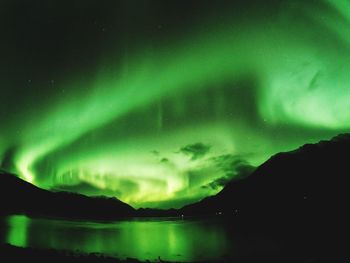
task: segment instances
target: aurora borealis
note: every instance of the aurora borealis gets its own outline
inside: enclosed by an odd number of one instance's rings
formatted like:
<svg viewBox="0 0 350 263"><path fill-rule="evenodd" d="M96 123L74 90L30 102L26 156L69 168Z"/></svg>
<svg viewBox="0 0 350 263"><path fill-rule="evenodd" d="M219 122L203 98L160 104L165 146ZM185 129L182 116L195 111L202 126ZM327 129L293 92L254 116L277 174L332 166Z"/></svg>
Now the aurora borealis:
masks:
<svg viewBox="0 0 350 263"><path fill-rule="evenodd" d="M271 1L233 1L229 4L218 1L89 1L22 1L9 1L0 2L1 62L0 146L0 167L18 174L22 178L36 185L47 189L76 191L84 194L114 196L136 207L177 207L218 192L227 181L244 175L275 153L290 150L302 144L327 138L350 129L350 5L348 0Z"/></svg>

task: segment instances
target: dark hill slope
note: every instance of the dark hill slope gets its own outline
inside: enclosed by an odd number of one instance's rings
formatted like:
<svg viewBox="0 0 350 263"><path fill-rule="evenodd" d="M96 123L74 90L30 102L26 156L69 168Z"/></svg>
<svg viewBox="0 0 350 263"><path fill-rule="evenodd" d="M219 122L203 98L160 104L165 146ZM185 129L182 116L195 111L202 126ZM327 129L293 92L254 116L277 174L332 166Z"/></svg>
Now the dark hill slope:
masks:
<svg viewBox="0 0 350 263"><path fill-rule="evenodd" d="M277 154L261 165L246 179L231 182L220 192L214 196L206 198L197 203L182 207L182 213L186 215L198 215L219 213L233 215L244 220L255 222L261 220L270 221L274 224L294 222L293 220L311 223L317 225L331 223L338 224L343 218L343 213L347 211L348 198L347 183L350 172L350 134L341 134L328 141L321 141L315 144L307 144L293 151Z"/></svg>
<svg viewBox="0 0 350 263"><path fill-rule="evenodd" d="M43 216L49 216L82 219L114 219L119 217L132 216L135 211L132 207L115 198L95 197L89 197L75 193L61 192L54 193L46 190L41 189L8 173L0 172L0 214L7 214L22 213Z"/></svg>

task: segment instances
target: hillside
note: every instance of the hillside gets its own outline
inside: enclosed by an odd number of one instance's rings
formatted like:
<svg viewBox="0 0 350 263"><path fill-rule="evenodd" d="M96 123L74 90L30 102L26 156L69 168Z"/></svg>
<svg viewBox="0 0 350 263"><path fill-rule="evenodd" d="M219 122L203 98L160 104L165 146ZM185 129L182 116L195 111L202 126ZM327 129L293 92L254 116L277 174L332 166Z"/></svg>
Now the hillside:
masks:
<svg viewBox="0 0 350 263"><path fill-rule="evenodd" d="M288 234L301 234L305 236L330 235L335 235L347 225L345 218L348 196L346 179L349 175L350 134L341 134L328 141L321 141L315 144L306 144L293 151L276 154L260 166L246 179L231 182L220 192L214 196L206 198L197 203L188 205L180 210L185 216L212 215L227 215L232 216L233 222L237 222L241 226Z"/></svg>
<svg viewBox="0 0 350 263"><path fill-rule="evenodd" d="M89 197L79 194L64 192L58 192L56 193L41 189L9 173L2 172L0 175L0 213L5 214L22 213L40 216L49 216L69 218L80 219L111 219L128 216L132 216L135 210L130 206L115 198L93 197Z"/></svg>

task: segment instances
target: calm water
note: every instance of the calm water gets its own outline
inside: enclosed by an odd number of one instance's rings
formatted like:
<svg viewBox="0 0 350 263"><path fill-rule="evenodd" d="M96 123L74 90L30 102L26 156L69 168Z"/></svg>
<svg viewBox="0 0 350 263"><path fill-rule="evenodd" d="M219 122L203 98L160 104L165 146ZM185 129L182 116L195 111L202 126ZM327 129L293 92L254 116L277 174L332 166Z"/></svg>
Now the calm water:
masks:
<svg viewBox="0 0 350 263"><path fill-rule="evenodd" d="M274 249L274 244L264 238L235 236L234 231L223 219L204 219L192 220L170 219L143 219L128 221L121 221L104 223L71 221L33 218L19 215L4 217L5 231L2 237L2 241L16 246L42 248L51 248L91 253L98 252L122 258L130 257L142 260L154 260L160 255L161 259L170 260L186 261L205 260L211 260L236 257L238 254L254 252L258 250L267 250Z"/></svg>

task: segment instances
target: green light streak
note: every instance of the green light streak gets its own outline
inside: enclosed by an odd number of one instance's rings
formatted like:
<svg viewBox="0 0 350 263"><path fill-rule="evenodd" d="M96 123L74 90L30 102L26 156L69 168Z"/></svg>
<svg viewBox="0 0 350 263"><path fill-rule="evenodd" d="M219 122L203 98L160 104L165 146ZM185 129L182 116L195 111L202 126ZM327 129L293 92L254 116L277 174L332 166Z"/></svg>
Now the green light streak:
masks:
<svg viewBox="0 0 350 263"><path fill-rule="evenodd" d="M12 215L14 216L9 216L7 219L7 223L9 232L6 241L9 244L20 247L27 247L28 239L28 234L27 232L29 225L30 220L26 216L20 215Z"/></svg>

